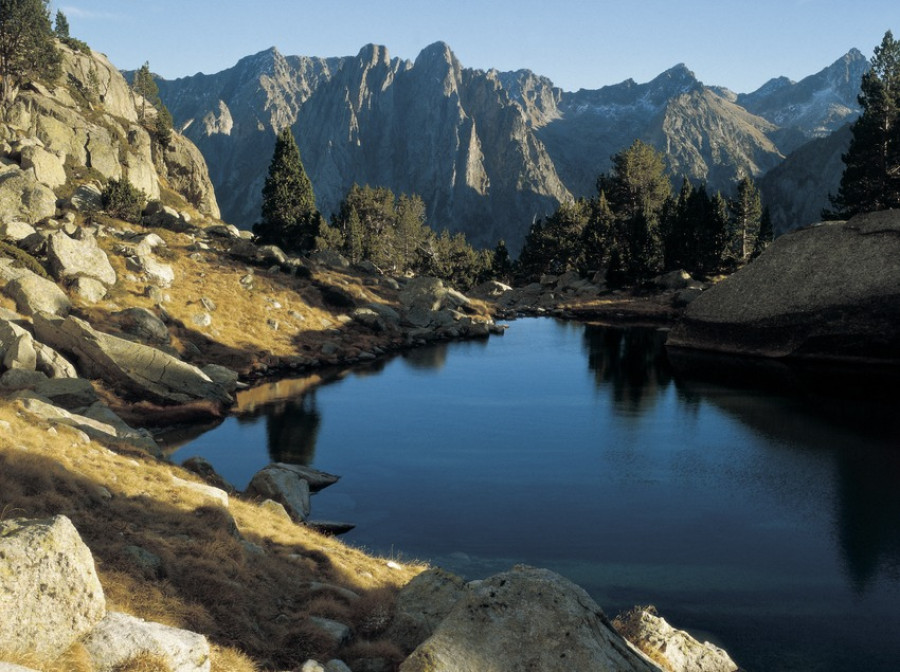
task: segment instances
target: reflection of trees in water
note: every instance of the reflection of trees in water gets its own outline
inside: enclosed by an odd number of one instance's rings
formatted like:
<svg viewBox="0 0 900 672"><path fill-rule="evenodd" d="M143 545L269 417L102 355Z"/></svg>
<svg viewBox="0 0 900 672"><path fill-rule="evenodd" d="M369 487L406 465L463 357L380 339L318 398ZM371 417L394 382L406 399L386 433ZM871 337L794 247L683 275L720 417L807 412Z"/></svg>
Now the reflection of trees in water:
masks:
<svg viewBox="0 0 900 672"><path fill-rule="evenodd" d="M880 572L886 572L893 581L900 581L900 417L897 413L900 382L897 371L890 368L782 361L681 351L669 354L677 374L680 395L690 392L729 414L762 436L771 437L769 445L794 452L801 451L833 463L833 488L836 495L834 522L848 580L858 592L863 593Z"/></svg>
<svg viewBox="0 0 900 672"><path fill-rule="evenodd" d="M837 518L839 540L848 576L858 592L862 592L882 569L890 573L894 581L900 580L900 482L900 454L895 451L869 451L863 449L855 451L844 450L838 457L837 482L839 500Z"/></svg>
<svg viewBox="0 0 900 672"><path fill-rule="evenodd" d="M615 402L626 403L637 410L654 399L673 381L664 346L667 332L645 328L614 328L595 325L585 325L583 340L588 353L588 366L594 373L597 386L611 386Z"/></svg>
<svg viewBox="0 0 900 672"><path fill-rule="evenodd" d="M315 390L267 410L266 425L269 455L273 461L309 465L314 461L316 443L321 423L321 415L317 407Z"/></svg>

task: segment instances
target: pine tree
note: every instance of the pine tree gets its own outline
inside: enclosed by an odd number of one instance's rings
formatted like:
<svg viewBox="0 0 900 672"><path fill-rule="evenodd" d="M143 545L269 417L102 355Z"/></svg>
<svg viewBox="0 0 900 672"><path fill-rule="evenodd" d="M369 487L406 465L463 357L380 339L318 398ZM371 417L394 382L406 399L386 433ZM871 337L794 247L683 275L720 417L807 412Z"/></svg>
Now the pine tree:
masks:
<svg viewBox="0 0 900 672"><path fill-rule="evenodd" d="M753 252L753 257L756 257L764 251L774 239L774 229L769 208L764 207L760 220L759 232Z"/></svg>
<svg viewBox="0 0 900 672"><path fill-rule="evenodd" d="M625 265L629 282L640 282L651 277L661 269L663 260L662 245L659 227L662 210L671 192L671 184L667 175L664 156L651 146L637 139L630 148L612 157L613 169L610 175L602 175L598 180L598 193L604 191L617 218L617 235L621 261Z"/></svg>
<svg viewBox="0 0 900 672"><path fill-rule="evenodd" d="M759 233L762 210L760 195L752 179L748 176L744 176L737 185L737 194L731 204L733 219L732 253L739 262L747 260L755 248Z"/></svg>
<svg viewBox="0 0 900 672"><path fill-rule="evenodd" d="M54 30L55 34L59 39L64 40L70 38L70 29L68 21L64 13L60 10L58 10L55 16Z"/></svg>
<svg viewBox="0 0 900 672"><path fill-rule="evenodd" d="M149 67L149 63L145 62L134 74L132 87L135 93L141 97L141 102L139 110L139 118L142 122L145 118L147 101L154 105L159 101L158 87L153 77Z"/></svg>
<svg viewBox="0 0 900 672"><path fill-rule="evenodd" d="M842 156L845 168L837 195L830 198L833 209L822 214L829 219L846 219L858 213L900 207L900 43L894 40L892 33L888 31L871 59L869 71L863 75L859 100L863 112L851 128L852 136L848 152Z"/></svg>
<svg viewBox="0 0 900 672"><path fill-rule="evenodd" d="M277 245L288 251L303 251L312 249L322 218L316 208L313 187L304 169L296 142L290 128L285 128L277 136L273 155L263 189L262 217L260 222L254 225L253 231L260 243Z"/></svg>
<svg viewBox="0 0 900 672"><path fill-rule="evenodd" d="M59 76L61 59L55 45L49 17L48 0L0 0L0 104L10 106L14 101L21 86L30 80L37 79L53 82Z"/></svg>

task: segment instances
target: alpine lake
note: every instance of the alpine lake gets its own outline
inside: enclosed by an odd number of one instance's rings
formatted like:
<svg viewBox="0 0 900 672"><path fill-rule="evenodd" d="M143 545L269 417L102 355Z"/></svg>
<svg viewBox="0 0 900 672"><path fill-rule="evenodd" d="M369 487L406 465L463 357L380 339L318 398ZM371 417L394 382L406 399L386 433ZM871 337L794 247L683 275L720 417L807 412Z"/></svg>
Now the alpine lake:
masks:
<svg viewBox="0 0 900 672"><path fill-rule="evenodd" d="M238 414L172 451L173 462L201 455L240 490L260 468L273 461L303 464L343 476L337 484L313 496L313 518L346 521L358 525L342 539L379 555L426 561L470 579L482 578L520 563L553 569L585 588L610 617L635 605L652 604L673 625L721 646L748 672L897 670L900 657L900 377L890 370L794 365L666 351L663 329L619 328L542 318L514 320L504 337L426 347L348 371L264 385L240 394Z"/></svg>

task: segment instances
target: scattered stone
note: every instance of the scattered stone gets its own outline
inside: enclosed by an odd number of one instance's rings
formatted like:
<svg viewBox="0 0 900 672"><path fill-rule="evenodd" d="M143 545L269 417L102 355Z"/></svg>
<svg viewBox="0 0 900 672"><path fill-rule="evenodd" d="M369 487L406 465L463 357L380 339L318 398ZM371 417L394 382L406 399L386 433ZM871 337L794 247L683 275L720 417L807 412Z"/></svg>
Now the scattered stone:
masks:
<svg viewBox="0 0 900 672"><path fill-rule="evenodd" d="M229 494L235 493L235 488L219 474L215 470L211 463L203 457L195 456L184 461L181 466L187 470L199 476L210 485L220 489Z"/></svg>
<svg viewBox="0 0 900 672"><path fill-rule="evenodd" d="M260 508L267 510L273 513L277 516L285 519L289 521L293 520L283 504L280 503L271 499L265 499L260 504Z"/></svg>
<svg viewBox="0 0 900 672"><path fill-rule="evenodd" d="M23 390L27 389L34 390L42 382L48 380L45 374L41 372L24 369L11 369L4 372L0 377L0 387L7 391Z"/></svg>
<svg viewBox="0 0 900 672"><path fill-rule="evenodd" d="M0 650L33 652L42 658L53 659L62 653L103 618L105 611L104 594L96 573L91 553L68 518L63 515L47 519L16 519L0 520L0 557L2 561L0 578Z"/></svg>
<svg viewBox="0 0 900 672"><path fill-rule="evenodd" d="M0 222L0 237L16 243L29 237L36 234L35 228L25 222L15 220L7 222Z"/></svg>
<svg viewBox="0 0 900 672"><path fill-rule="evenodd" d="M670 290L678 290L685 289L692 281L691 275L682 269L678 269L651 279L651 283L663 289Z"/></svg>
<svg viewBox="0 0 900 672"><path fill-rule="evenodd" d="M162 578L164 574L162 559L157 555L140 546L132 545L127 545L124 550L130 560L147 575L156 578Z"/></svg>
<svg viewBox="0 0 900 672"><path fill-rule="evenodd" d="M344 256L337 252L332 250L319 250L310 255L310 260L319 265L340 270L345 269L350 267L350 263Z"/></svg>
<svg viewBox="0 0 900 672"><path fill-rule="evenodd" d="M175 276L174 269L170 265L162 263L150 254L138 254L126 258L126 268L131 271L142 274L148 281L161 288L167 288L171 287L175 280Z"/></svg>
<svg viewBox="0 0 900 672"><path fill-rule="evenodd" d="M309 620L328 635L332 639L335 646L340 646L348 642L351 636L351 630L347 625L330 619L312 616Z"/></svg>
<svg viewBox="0 0 900 672"><path fill-rule="evenodd" d="M50 400L54 405L70 411L74 411L88 407L98 402L99 398L95 389L89 380L75 377L71 378L57 378L41 380L33 389L37 394Z"/></svg>
<svg viewBox="0 0 900 672"><path fill-rule="evenodd" d="M91 658L95 670L114 670L142 652L161 657L174 672L206 672L210 671L209 644L205 637L196 633L142 620L123 613L111 612L83 639L83 644Z"/></svg>
<svg viewBox="0 0 900 672"><path fill-rule="evenodd" d="M701 643L685 631L676 629L659 616L653 606L635 608L616 617L612 624L619 633L659 665L667 672L736 672L740 668L724 650L707 642Z"/></svg>
<svg viewBox="0 0 900 672"><path fill-rule="evenodd" d="M95 184L86 184L78 187L71 198L69 203L72 209L79 212L92 212L102 210L102 192Z"/></svg>
<svg viewBox="0 0 900 672"><path fill-rule="evenodd" d="M307 520L306 525L322 534L333 536L338 536L355 529L356 524L337 521L323 520Z"/></svg>
<svg viewBox="0 0 900 672"><path fill-rule="evenodd" d="M62 162L58 156L38 146L29 146L23 148L21 152L21 166L23 170L33 169L36 179L41 183L53 189L66 184L66 174Z"/></svg>
<svg viewBox="0 0 900 672"><path fill-rule="evenodd" d="M187 218L172 207L164 205L161 201L151 201L144 210L143 215L143 222L145 226L163 228L180 233L184 233L190 231L192 227L189 218Z"/></svg>
<svg viewBox="0 0 900 672"><path fill-rule="evenodd" d="M207 364L200 370L205 374L214 382L222 386L227 392L232 393L236 390L239 385L239 374L231 369L217 364Z"/></svg>
<svg viewBox="0 0 900 672"><path fill-rule="evenodd" d="M221 489L210 485L198 483L180 478L176 476L172 476L172 481L175 486L195 492L205 498L213 500L214 502L227 509L229 505L229 500L228 493Z"/></svg>
<svg viewBox="0 0 900 672"><path fill-rule="evenodd" d="M113 314L120 319L123 330L127 333L137 337L144 341L148 341L167 344L171 341L168 329L164 322L156 315L148 309L141 307L132 307Z"/></svg>
<svg viewBox="0 0 900 672"><path fill-rule="evenodd" d="M4 166L0 164L0 211L9 219L18 219L30 223L34 223L53 216L56 211L56 197L51 188L37 180L33 171L21 169L18 165L13 164Z"/></svg>
<svg viewBox="0 0 900 672"><path fill-rule="evenodd" d="M200 302L206 311L211 312L216 312L217 306L213 300L209 298L204 296L205 297L201 297Z"/></svg>
<svg viewBox="0 0 900 672"><path fill-rule="evenodd" d="M192 316L192 323L197 326L203 328L209 327L212 323L212 317L209 313L205 312L201 312L196 314Z"/></svg>
<svg viewBox="0 0 900 672"><path fill-rule="evenodd" d="M79 276L74 278L69 286L72 292L87 303L95 304L103 300L107 295L107 286L99 280L95 278L84 276Z"/></svg>

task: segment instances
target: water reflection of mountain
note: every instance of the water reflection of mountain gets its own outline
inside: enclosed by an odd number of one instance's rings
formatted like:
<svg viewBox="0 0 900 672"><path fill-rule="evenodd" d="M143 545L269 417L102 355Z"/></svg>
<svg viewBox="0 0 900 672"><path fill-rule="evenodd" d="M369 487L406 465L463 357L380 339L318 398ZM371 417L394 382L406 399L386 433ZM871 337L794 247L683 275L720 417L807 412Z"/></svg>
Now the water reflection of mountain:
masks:
<svg viewBox="0 0 900 672"><path fill-rule="evenodd" d="M598 388L606 386L611 388L614 400L619 404L625 404L636 411L654 402L658 396L672 381L672 372L666 356L664 345L666 337L666 331L643 328L615 328L598 325L585 325L583 335L584 346L587 352L589 369L593 372Z"/></svg>
<svg viewBox="0 0 900 672"><path fill-rule="evenodd" d="M900 412L900 380L896 371L856 367L798 364L748 358L715 356L681 351L669 353L678 377L679 390L710 403L768 439L772 445L809 459L830 461L835 497L835 527L848 579L858 592L864 592L882 572L894 581L900 581Z"/></svg>

